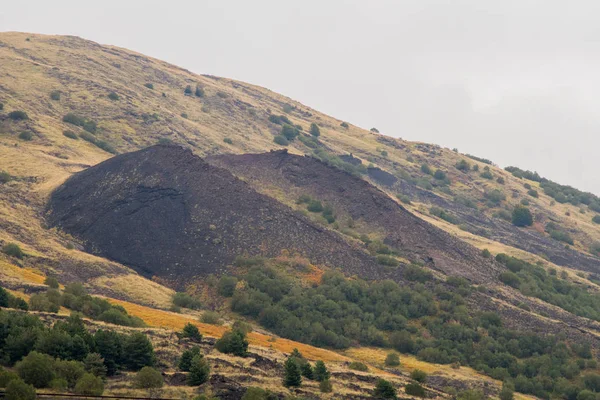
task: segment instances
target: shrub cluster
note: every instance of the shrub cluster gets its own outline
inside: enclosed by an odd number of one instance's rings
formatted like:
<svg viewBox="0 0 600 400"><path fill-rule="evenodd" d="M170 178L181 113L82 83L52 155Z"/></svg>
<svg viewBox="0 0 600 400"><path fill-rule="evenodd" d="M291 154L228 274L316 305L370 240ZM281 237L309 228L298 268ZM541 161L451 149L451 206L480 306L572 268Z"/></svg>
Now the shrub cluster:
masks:
<svg viewBox="0 0 600 400"><path fill-rule="evenodd" d="M72 283L67 285L62 293L56 288L50 288L44 293L35 294L30 297L29 306L31 310L51 312L58 312L61 306L81 313L90 318L118 325L138 327L145 326L142 320L137 317L130 316L122 306L110 304L107 300L89 295L84 287L79 283Z"/></svg>
<svg viewBox="0 0 600 400"><path fill-rule="evenodd" d="M71 124L77 126L82 127L86 131L90 133L95 133L97 130L97 125L95 121L87 119L76 114L72 113L67 113L63 118L63 122Z"/></svg>

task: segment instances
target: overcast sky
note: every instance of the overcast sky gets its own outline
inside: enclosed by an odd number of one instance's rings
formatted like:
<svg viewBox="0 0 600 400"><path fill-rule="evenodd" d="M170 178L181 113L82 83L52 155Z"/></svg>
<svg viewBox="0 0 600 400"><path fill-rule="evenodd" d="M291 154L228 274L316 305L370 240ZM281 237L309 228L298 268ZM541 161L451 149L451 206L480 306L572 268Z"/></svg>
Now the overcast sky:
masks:
<svg viewBox="0 0 600 400"><path fill-rule="evenodd" d="M374 126L387 135L434 143L494 160L499 166L514 165L539 171L543 176L600 194L600 179L596 178L600 163L600 1L464 0L326 1L300 0L178 1L105 0L99 1L23 0L2 2L0 10L0 31L12 30L53 34L69 34L138 51L199 73L214 74L264 86L328 114L368 129Z"/></svg>

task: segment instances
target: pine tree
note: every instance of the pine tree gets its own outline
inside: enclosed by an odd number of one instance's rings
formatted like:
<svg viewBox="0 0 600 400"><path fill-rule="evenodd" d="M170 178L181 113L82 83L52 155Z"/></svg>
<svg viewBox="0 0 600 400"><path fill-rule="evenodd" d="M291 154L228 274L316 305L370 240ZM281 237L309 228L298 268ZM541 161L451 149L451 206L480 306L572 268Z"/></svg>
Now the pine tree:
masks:
<svg viewBox="0 0 600 400"><path fill-rule="evenodd" d="M183 352L178 364L178 368L182 371L188 372L190 370L191 364L192 359L196 356L200 354L200 348L196 346L190 349Z"/></svg>
<svg viewBox="0 0 600 400"><path fill-rule="evenodd" d="M202 384L208 380L209 375L210 371L210 367L206 359L200 354L198 354L192 358L191 362L187 381L189 386L198 386Z"/></svg>
<svg viewBox="0 0 600 400"><path fill-rule="evenodd" d="M140 332L135 332L126 338L124 342L123 349L124 360L125 364L129 369L137 371L138 370L145 366L152 366L155 360L153 347L147 336Z"/></svg>
<svg viewBox="0 0 600 400"><path fill-rule="evenodd" d="M190 338L194 341L199 342L202 340L202 335L199 331L197 327L191 323L187 323L184 327L182 331L182 337Z"/></svg>
<svg viewBox="0 0 600 400"><path fill-rule="evenodd" d="M314 370L314 379L320 382L324 380L326 380L330 378L330 372L328 371L326 366L323 361L320 360L316 362Z"/></svg>
<svg viewBox="0 0 600 400"><path fill-rule="evenodd" d="M302 381L301 371L297 361L294 357L289 357L285 363L285 374L283 382L284 386L289 387L298 387L301 385Z"/></svg>
<svg viewBox="0 0 600 400"><path fill-rule="evenodd" d="M313 380L314 378L314 372L312 366L307 362L303 362L301 366L301 372L304 377L310 380Z"/></svg>

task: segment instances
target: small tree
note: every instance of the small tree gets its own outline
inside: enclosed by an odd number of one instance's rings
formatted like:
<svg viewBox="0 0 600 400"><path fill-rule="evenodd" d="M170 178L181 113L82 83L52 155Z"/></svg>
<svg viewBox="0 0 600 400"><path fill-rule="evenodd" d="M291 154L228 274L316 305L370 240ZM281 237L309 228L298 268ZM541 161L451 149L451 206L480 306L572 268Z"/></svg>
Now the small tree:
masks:
<svg viewBox="0 0 600 400"><path fill-rule="evenodd" d="M208 363L204 357L200 353L192 358L189 372L187 381L188 385L193 386L198 386L202 384L208 380L209 375L210 371L210 367Z"/></svg>
<svg viewBox="0 0 600 400"><path fill-rule="evenodd" d="M10 381L7 386L4 397L7 400L34 400L37 398L35 389L33 386L26 383L20 379L16 379Z"/></svg>
<svg viewBox="0 0 600 400"><path fill-rule="evenodd" d="M120 98L120 96L116 93L114 91L109 93L108 98L113 101L118 101Z"/></svg>
<svg viewBox="0 0 600 400"><path fill-rule="evenodd" d="M74 392L81 395L94 396L99 396L103 394L104 388L104 384L101 378L89 373L85 373L79 380L75 386Z"/></svg>
<svg viewBox="0 0 600 400"><path fill-rule="evenodd" d="M45 278L44 284L53 289L57 289L59 288L59 284L57 279L55 277L51 277L49 276Z"/></svg>
<svg viewBox="0 0 600 400"><path fill-rule="evenodd" d="M195 91L195 96L201 98L205 96L205 92L204 92L203 88L198 85L197 84Z"/></svg>
<svg viewBox="0 0 600 400"><path fill-rule="evenodd" d="M314 380L314 372L312 367L309 362L304 361L306 362L301 363L301 372L302 376L310 380Z"/></svg>
<svg viewBox="0 0 600 400"><path fill-rule="evenodd" d="M385 365L388 366L398 366L400 365L400 361L399 357L397 353L389 353L386 358L385 361Z"/></svg>
<svg viewBox="0 0 600 400"><path fill-rule="evenodd" d="M310 127L310 134L315 137L319 137L320 135L320 129L316 123L312 123Z"/></svg>
<svg viewBox="0 0 600 400"><path fill-rule="evenodd" d="M134 381L134 387L142 389L153 389L160 388L164 385L164 381L161 373L157 370L151 367L146 366L141 369L136 375Z"/></svg>
<svg viewBox="0 0 600 400"><path fill-rule="evenodd" d="M216 343L215 346L217 350L223 353L227 353L236 355L244 358L247 354L248 342L244 333L237 330L233 330L225 333Z"/></svg>
<svg viewBox="0 0 600 400"><path fill-rule="evenodd" d="M191 362L194 357L201 354L199 346L195 346L190 349L184 351L181 356L178 364L178 368L182 371L189 372L191 366Z"/></svg>
<svg viewBox="0 0 600 400"><path fill-rule="evenodd" d="M285 373L283 381L284 386L289 387L298 387L301 385L302 381L301 371L296 358L294 357L288 357L284 365Z"/></svg>
<svg viewBox="0 0 600 400"><path fill-rule="evenodd" d="M61 360L55 360L55 369L58 376L63 379L67 382L67 387L72 388L76 385L77 381L83 376L85 372L84 367L82 363L77 361Z"/></svg>
<svg viewBox="0 0 600 400"><path fill-rule="evenodd" d="M188 322L183 328L181 336L187 338L188 338L196 342L200 342L202 339L202 335L196 325L193 324Z"/></svg>
<svg viewBox="0 0 600 400"><path fill-rule="evenodd" d="M374 398L383 399L397 399L397 394L396 390L390 382L386 380L382 379L378 379L373 394Z"/></svg>
<svg viewBox="0 0 600 400"><path fill-rule="evenodd" d="M512 216L512 224L518 227L522 227L531 226L533 223L533 217L531 213L527 207L518 206L513 209Z"/></svg>
<svg viewBox="0 0 600 400"><path fill-rule="evenodd" d="M32 351L25 357L21 361L16 364L16 370L21 379L26 383L32 385L37 388L47 387L49 384L55 377L54 359L48 355L39 353L35 351Z"/></svg>
<svg viewBox="0 0 600 400"><path fill-rule="evenodd" d="M330 378L330 373L327 368L324 362L320 360L316 362L314 370L314 379L320 382L324 380L326 380Z"/></svg>
<svg viewBox="0 0 600 400"><path fill-rule="evenodd" d="M97 353L88 353L84 359L83 362L86 372L90 373L94 375L102 378L106 377L107 373L107 368L101 355Z"/></svg>
<svg viewBox="0 0 600 400"><path fill-rule="evenodd" d="M191 85L187 85L184 91L184 94L187 95L191 95L193 93Z"/></svg>
<svg viewBox="0 0 600 400"><path fill-rule="evenodd" d="M155 359L153 347L147 336L140 332L134 332L126 338L123 344L123 352L125 365L130 369L136 371L145 366L153 366Z"/></svg>
<svg viewBox="0 0 600 400"><path fill-rule="evenodd" d="M221 325L222 323L218 313L211 311L206 311L201 315L200 320L202 322L207 324L216 325Z"/></svg>

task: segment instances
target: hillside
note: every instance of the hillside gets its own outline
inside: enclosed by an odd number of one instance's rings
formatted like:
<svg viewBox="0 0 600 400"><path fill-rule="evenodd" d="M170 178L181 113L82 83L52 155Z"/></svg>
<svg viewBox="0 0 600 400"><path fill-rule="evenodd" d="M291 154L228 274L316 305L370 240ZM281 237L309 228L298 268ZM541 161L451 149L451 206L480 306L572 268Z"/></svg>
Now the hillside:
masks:
<svg viewBox="0 0 600 400"><path fill-rule="evenodd" d="M525 394L571 398L585 391L584 375L599 373L600 295L600 198L550 181L528 171L502 169L487 160L434 145L396 139L334 118L266 89L225 78L200 75L128 50L72 37L0 32L0 246L16 244L25 255L0 253L0 285L27 299L34 293L46 293L45 276L56 276L62 285L81 281L92 294L105 296L150 324L179 330L186 317L195 320L208 310L217 312L230 323L239 318L249 321L265 336L253 343L280 363L295 345L323 358L326 350L339 362L338 383L349 398L367 398L374 382L371 374L355 386L356 375L345 362L358 359L383 369L382 358L393 348L401 353L402 365L385 371L400 378L393 381L401 391L415 365L432 372L426 385L431 397L446 397L469 387L484 389L487 395L496 396L504 379ZM172 310L174 289L183 290L203 302L204 312ZM283 395L293 393L280 385L281 364L262 370L261 382ZM226 360L235 387L250 387L243 360ZM226 297L217 290L222 275L238 284ZM532 223L514 223L513 210L529 209ZM388 276L401 285L370 281ZM310 386L309 395L318 396L316 385ZM199 325L206 335L214 326ZM335 266L346 274L338 277Z"/></svg>

